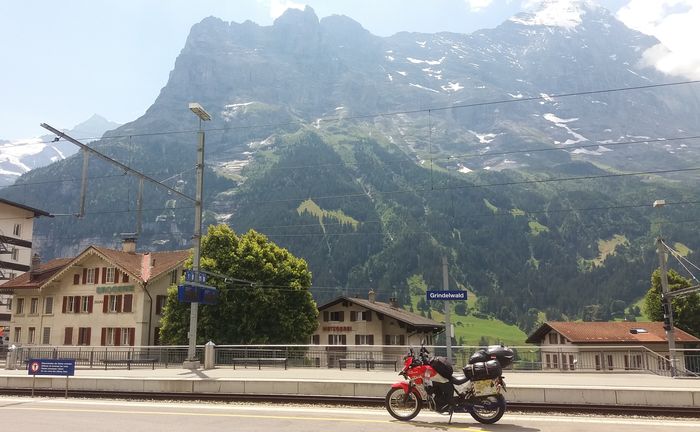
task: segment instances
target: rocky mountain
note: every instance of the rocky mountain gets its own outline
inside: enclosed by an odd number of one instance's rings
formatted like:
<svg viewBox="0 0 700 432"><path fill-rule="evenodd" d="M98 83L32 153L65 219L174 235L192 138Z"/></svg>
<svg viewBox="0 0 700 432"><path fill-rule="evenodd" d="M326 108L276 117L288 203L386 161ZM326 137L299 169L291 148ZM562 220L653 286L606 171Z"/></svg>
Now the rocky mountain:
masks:
<svg viewBox="0 0 700 432"><path fill-rule="evenodd" d="M15 182L19 176L33 169L45 166L57 161L62 160L76 153L78 149L75 145L62 141L53 142L54 137L50 134L34 138L9 141L0 139L0 187L6 186ZM66 131L70 135L83 139L87 142L96 140L109 130L116 129L120 124L109 121L95 114L87 120Z"/></svg>
<svg viewBox="0 0 700 432"><path fill-rule="evenodd" d="M640 63L643 52L658 41L626 27L608 11L584 0L544 1L539 9L513 17L496 28L467 35L402 33L382 39L344 15L318 18L312 9L289 10L268 27L208 18L194 26L161 94L143 116L110 132L93 144L102 151L192 196L197 119L187 108L189 101L199 101L213 116L206 128L205 223L227 222L239 231L255 228L309 262L314 276L314 294L322 301L340 292L355 293L375 289L381 299L395 295L405 304L409 303L408 277L419 274L432 289L442 287L440 256L447 255L451 265L451 286L476 291L481 310L529 329L540 310L552 318L581 316L585 307L598 304L603 312L614 299L630 303L645 292L655 262L653 238L661 231L678 242L691 259L700 239L688 224L660 222L692 220L698 151L692 138L700 128L698 86L647 87L680 80L662 75ZM135 231L137 182L101 162L91 162L87 213L83 218L59 217L37 223L37 241L44 257L67 255L91 242L115 245L120 233ZM25 174L2 195L59 214L76 213L81 161L74 157ZM146 188L140 247L154 249L187 246L192 232L192 203L154 188ZM660 197L678 204L653 214L649 204ZM592 90L635 88L635 90L598 92Z"/></svg>

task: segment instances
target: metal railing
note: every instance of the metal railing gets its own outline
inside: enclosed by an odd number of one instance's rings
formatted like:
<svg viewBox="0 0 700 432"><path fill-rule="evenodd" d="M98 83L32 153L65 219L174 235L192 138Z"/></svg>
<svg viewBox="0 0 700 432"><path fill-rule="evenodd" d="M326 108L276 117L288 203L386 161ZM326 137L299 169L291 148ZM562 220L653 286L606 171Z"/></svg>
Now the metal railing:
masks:
<svg viewBox="0 0 700 432"><path fill-rule="evenodd" d="M629 372L639 372L670 375L670 359L643 346L591 346L583 347L570 345L533 346L511 346L515 354L514 363L504 369L514 371L622 373ZM237 363L268 359L270 364L283 359L288 367L340 368L342 359L345 367L368 367L380 369L401 368L409 346L381 345L344 346L338 345L222 345L214 347L214 364L219 367L232 366ZM181 366L187 357L187 346L98 347L82 346L76 347L54 346L21 346L14 349L12 364L7 364L9 368L24 369L29 358L75 359L77 368L101 368L112 366L155 367L165 368ZM677 350L677 369L680 376L695 376L700 370L700 349ZM481 346L454 346L452 350L452 362L457 372ZM431 355L446 356L446 347L430 346ZM196 357L204 364L204 345L196 348Z"/></svg>

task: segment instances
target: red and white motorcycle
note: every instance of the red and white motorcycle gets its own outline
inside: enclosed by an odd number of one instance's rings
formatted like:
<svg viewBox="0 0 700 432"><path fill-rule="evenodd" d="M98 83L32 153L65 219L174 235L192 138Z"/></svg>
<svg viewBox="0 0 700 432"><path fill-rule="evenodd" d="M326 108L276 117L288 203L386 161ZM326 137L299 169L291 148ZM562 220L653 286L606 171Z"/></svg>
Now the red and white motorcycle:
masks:
<svg viewBox="0 0 700 432"><path fill-rule="evenodd" d="M405 359L403 370L399 373L407 380L393 384L385 399L385 406L390 415L399 420L408 421L417 416L426 402L432 411L450 415L450 422L454 413L468 413L480 423L491 424L500 420L506 409L506 401L501 392L507 390L502 374L502 368L510 364L514 356L513 350L502 346L494 346L478 351L470 359L470 363L463 368L464 377L453 377L453 369L447 360L441 357L430 358L428 350L422 345L417 356L411 347Z"/></svg>

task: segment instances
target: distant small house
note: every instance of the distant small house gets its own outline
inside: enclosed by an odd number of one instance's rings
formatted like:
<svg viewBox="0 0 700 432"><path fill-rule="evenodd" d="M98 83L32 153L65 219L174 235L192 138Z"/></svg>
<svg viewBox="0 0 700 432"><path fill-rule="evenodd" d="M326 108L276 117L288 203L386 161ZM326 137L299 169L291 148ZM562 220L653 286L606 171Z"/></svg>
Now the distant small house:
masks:
<svg viewBox="0 0 700 432"><path fill-rule="evenodd" d="M376 301L374 292L370 291L368 299L341 296L319 307L319 325L310 342L315 345L326 345L323 349L324 355L317 356L319 363L333 368L339 359L361 359L365 358L378 359L386 358L399 359L406 353L405 345L419 346L422 340L428 345L432 344L436 334L444 331L444 324L400 308L394 298L388 303Z"/></svg>
<svg viewBox="0 0 700 432"><path fill-rule="evenodd" d="M542 370L565 371L622 371L640 371L665 372L669 370L669 351L667 338L661 322L557 322L551 321L543 324L529 336L526 342L539 345L541 349ZM700 340L676 327L675 331L676 349L681 350L700 346ZM694 355L688 358L682 353L677 354L678 368L695 370L697 365L693 364Z"/></svg>

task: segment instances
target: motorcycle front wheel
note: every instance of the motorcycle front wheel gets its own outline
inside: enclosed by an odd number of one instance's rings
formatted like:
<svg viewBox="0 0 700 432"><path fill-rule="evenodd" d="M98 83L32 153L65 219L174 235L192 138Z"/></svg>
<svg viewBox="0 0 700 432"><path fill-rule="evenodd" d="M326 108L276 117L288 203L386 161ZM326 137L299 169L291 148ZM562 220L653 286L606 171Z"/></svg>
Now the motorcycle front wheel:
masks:
<svg viewBox="0 0 700 432"><path fill-rule="evenodd" d="M506 403L505 398L500 394L481 398L473 402L473 406L470 412L471 416L477 421L483 424L493 424L500 420L504 414L506 409Z"/></svg>
<svg viewBox="0 0 700 432"><path fill-rule="evenodd" d="M387 394L385 400L385 406L390 415L395 418L402 421L407 421L412 419L418 415L422 407L422 399L419 392L415 389L406 394L402 388L391 388Z"/></svg>

